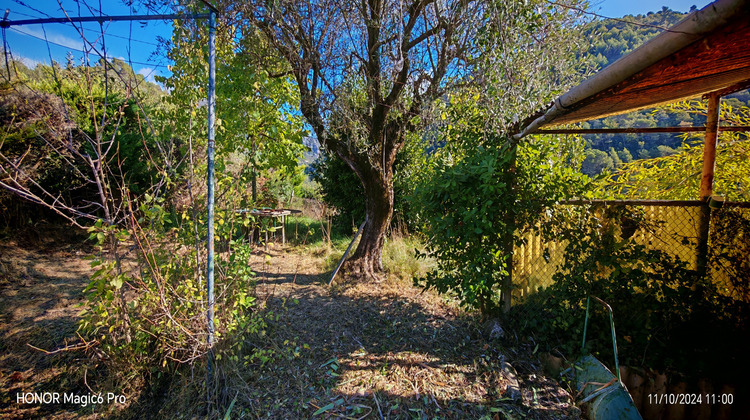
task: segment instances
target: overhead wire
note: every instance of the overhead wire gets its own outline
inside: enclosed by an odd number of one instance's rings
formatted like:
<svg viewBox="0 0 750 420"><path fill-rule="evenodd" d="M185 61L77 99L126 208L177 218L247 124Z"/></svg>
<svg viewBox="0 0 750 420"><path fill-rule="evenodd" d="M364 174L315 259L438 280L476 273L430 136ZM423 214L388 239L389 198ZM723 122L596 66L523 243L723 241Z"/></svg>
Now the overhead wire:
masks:
<svg viewBox="0 0 750 420"><path fill-rule="evenodd" d="M621 18L610 17L594 12L588 10L583 8L554 1L550 0L546 0L549 4L577 11L584 14L602 19L611 20L620 22L635 26L653 28L672 33L691 34L686 32L672 30L668 28L657 25L642 23L635 22Z"/></svg>
<svg viewBox="0 0 750 420"><path fill-rule="evenodd" d="M42 11L31 6L30 6L21 0L13 0L13 1L21 6L25 7L29 9L46 17L51 17L50 15Z"/></svg>
<svg viewBox="0 0 750 420"><path fill-rule="evenodd" d="M11 30L23 35L32 37L39 40L47 42L53 45L82 53L86 53L86 51L81 49L62 44L43 38L31 33L26 32L15 27L10 27ZM146 62L132 61L132 63L146 66L150 66L163 68L167 68L170 66L163 64L158 64L154 62Z"/></svg>

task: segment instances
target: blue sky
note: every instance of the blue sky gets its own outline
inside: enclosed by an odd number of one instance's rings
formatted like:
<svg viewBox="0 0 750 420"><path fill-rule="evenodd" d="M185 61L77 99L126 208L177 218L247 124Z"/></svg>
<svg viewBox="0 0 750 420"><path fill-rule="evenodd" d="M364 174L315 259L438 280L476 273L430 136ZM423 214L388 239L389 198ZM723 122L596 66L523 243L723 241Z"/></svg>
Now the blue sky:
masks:
<svg viewBox="0 0 750 420"><path fill-rule="evenodd" d="M168 62L164 57L156 55L158 35L168 39L171 35L171 22L150 21L146 22L114 22L105 24L103 28L105 33L104 41L107 48L107 54L131 62L135 71L152 80L155 75L169 76ZM21 59L28 65L33 66L37 63L50 63L50 57L64 64L66 55L69 51L78 60L82 59L83 42L79 33L68 24L47 24L15 26L6 30L6 39L10 50L15 58ZM657 11L666 6L676 11L687 12L693 4L702 9L709 1L683 0L663 0L659 1L647 0L591 0L590 11L609 17L621 17L628 14L644 14L650 11ZM0 0L0 10L10 9L9 20L15 20L52 17L65 17L56 0ZM70 16L97 16L100 3L104 15L146 14L145 10L127 6L120 0L91 0L85 1L61 0L62 5ZM100 36L101 29L98 23L83 24L83 34L91 41L101 45ZM97 56L93 54L89 58L96 60Z"/></svg>
<svg viewBox="0 0 750 420"><path fill-rule="evenodd" d="M662 6L666 6L675 11L682 12L688 12L694 4L699 10L711 2L704 0L602 0L590 0L591 3L590 10L608 17L621 17L627 15L647 14L650 11L656 11L661 10Z"/></svg>
<svg viewBox="0 0 750 420"><path fill-rule="evenodd" d="M102 43L101 30L105 35L103 39L108 55L131 62L135 71L152 80L155 75L168 75L168 61L162 56L156 55L159 35L166 38L171 37L172 21L107 22L102 27L96 22L82 24L83 33L90 42L95 44L100 51ZM16 26L6 29L6 39L13 56L32 66L40 62L49 64L51 58L64 64L67 53L71 52L77 61L84 57L84 43L80 34L71 24L62 24L52 23L43 25L28 25ZM17 20L65 16L56 0L0 0L1 10L10 9L9 20ZM147 10L129 7L119 0L91 0L85 1L61 0L62 4L69 16L98 16L100 3L105 15L127 15L148 14ZM88 55L93 61L99 58L95 52ZM161 13L170 13L166 10Z"/></svg>

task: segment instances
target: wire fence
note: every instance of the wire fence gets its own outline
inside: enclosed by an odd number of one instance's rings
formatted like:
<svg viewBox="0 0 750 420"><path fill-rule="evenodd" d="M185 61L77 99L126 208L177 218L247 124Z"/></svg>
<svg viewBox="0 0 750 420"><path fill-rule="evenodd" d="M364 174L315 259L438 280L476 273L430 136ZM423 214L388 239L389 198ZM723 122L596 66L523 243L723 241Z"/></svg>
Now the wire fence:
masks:
<svg viewBox="0 0 750 420"><path fill-rule="evenodd" d="M627 220L620 220L616 231L620 239L632 240L650 250L661 251L684 263L691 269L700 270L703 258L706 266L706 273L717 286L720 292L744 301L750 300L750 203L725 203L721 208L711 209L699 201L599 201L586 203L576 202L564 203L560 206L608 206L639 212L647 222L639 225L628 225ZM553 276L562 269L566 255L567 241L550 238L535 230L524 235L524 243L514 248L513 270L514 296L516 302L521 302L532 293L553 284ZM708 233L702 241L701 230L707 227ZM710 212L710 217L706 223L703 212Z"/></svg>
<svg viewBox="0 0 750 420"><path fill-rule="evenodd" d="M732 396L737 401L746 401L749 390L745 383L744 362L750 349L746 341L750 311L750 203L725 203L715 209L699 201L597 201L564 203L552 213L565 215L557 220L554 215L534 232L527 233L514 252L514 307L510 316L526 338L544 340L553 355L570 355L579 349L585 308L580 303L581 296L603 292L616 313L618 355L610 354L609 329L600 307L594 306L589 321L589 350L607 364L618 357L623 380L644 419L686 418L740 418L750 410L747 404L684 407L668 406L650 398L655 395L690 393L707 395L715 389ZM544 227L561 223L565 227L545 231ZM574 239L602 248L580 246ZM591 344L593 334L598 334L596 344ZM573 234L565 234L571 229L579 229Z"/></svg>

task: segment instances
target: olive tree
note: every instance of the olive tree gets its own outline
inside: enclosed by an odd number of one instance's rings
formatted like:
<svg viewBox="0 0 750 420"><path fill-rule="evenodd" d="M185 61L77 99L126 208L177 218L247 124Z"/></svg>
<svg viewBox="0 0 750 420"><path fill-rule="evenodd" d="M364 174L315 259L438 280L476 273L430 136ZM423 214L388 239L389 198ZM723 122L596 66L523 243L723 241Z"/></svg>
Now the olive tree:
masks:
<svg viewBox="0 0 750 420"><path fill-rule="evenodd" d="M474 40L484 18L483 3L470 0L447 1L421 0L310 0L304 1L288 0L266 1L249 1L245 6L248 17L286 61L299 89L301 112L324 147L342 159L357 175L364 189L366 217L361 242L348 264L351 272L367 278L375 278L382 270L381 253L394 208L393 180L396 155L403 146L407 135L425 127L425 109L457 83L466 82L472 65L470 58Z"/></svg>

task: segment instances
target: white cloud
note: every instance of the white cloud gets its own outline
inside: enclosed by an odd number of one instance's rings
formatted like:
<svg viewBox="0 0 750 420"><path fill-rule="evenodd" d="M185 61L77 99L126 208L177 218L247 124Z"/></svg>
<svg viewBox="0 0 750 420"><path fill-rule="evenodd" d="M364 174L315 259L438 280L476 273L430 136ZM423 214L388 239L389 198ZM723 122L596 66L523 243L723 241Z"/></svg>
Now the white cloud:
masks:
<svg viewBox="0 0 750 420"><path fill-rule="evenodd" d="M33 59L25 56L14 56L15 60L16 59L26 66L27 68L32 69L36 68L37 65L43 64L43 62L38 60Z"/></svg>
<svg viewBox="0 0 750 420"><path fill-rule="evenodd" d="M156 75L156 70L153 68L147 67L143 67L137 71L137 74L144 76L144 78L148 81L152 83L156 83L154 76Z"/></svg>
<svg viewBox="0 0 750 420"><path fill-rule="evenodd" d="M60 46L75 50L79 50L83 49L83 40L71 38L64 35L59 34L47 29L46 32L46 40L52 43L58 44ZM38 25L30 25L28 26L24 26L22 30L16 28L12 28L17 32L35 37L41 40L45 40L45 32L41 29L37 29Z"/></svg>

